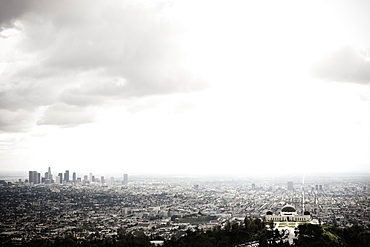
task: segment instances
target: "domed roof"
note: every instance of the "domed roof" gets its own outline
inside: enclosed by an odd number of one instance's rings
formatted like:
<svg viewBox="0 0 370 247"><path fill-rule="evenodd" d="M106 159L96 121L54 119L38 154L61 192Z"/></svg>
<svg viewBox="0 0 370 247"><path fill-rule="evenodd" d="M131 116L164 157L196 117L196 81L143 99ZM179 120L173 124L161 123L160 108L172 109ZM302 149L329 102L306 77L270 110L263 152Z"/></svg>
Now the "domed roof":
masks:
<svg viewBox="0 0 370 247"><path fill-rule="evenodd" d="M310 212L309 211L305 211L304 214L305 215L310 215Z"/></svg>
<svg viewBox="0 0 370 247"><path fill-rule="evenodd" d="M266 215L272 215L274 214L270 211L268 211L267 210Z"/></svg>
<svg viewBox="0 0 370 247"><path fill-rule="evenodd" d="M288 205L284 206L281 210L281 212L296 212L296 209L291 205Z"/></svg>

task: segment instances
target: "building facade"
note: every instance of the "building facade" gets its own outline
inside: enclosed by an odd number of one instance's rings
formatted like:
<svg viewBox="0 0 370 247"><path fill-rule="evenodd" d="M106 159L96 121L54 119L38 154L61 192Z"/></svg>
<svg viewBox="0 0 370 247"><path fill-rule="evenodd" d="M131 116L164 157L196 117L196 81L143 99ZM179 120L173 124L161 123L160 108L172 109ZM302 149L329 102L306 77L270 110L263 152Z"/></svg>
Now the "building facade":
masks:
<svg viewBox="0 0 370 247"><path fill-rule="evenodd" d="M128 174L124 174L123 177L123 185L128 185Z"/></svg>
<svg viewBox="0 0 370 247"><path fill-rule="evenodd" d="M279 215L275 215L270 211L266 212L265 219L266 221L281 222L287 221L288 222L307 222L311 221L311 217L309 212L307 211L302 215L297 214L297 212L293 205L285 205L281 210Z"/></svg>

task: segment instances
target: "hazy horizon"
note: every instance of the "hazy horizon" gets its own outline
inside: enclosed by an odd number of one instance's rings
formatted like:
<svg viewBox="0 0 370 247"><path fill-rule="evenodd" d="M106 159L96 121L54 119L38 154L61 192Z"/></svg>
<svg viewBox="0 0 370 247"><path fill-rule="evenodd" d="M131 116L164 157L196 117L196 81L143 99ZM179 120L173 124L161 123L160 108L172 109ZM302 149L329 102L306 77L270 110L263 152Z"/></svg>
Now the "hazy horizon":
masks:
<svg viewBox="0 0 370 247"><path fill-rule="evenodd" d="M245 174L229 173L225 174L217 173L206 174L192 173L186 172L188 173L128 173L106 172L91 172L95 177L100 179L101 176L103 176L107 179L114 177L115 179L122 180L124 174L128 174L129 178L147 178L170 179L174 178L207 179L215 178L216 179L247 179L251 180L270 179L287 179L299 181L301 183L303 176L309 179L321 178L326 177L326 178L337 177L367 177L370 175L370 171L337 172L335 171L331 172L327 172L311 171L313 172L303 173L292 172L290 173L281 173L273 174L269 173L263 174L251 174L253 173ZM28 178L28 171L4 171L0 170L0 178L12 177L13 179L20 178ZM81 172L77 172L73 170L69 170L71 178L73 172L76 172L77 176L83 178L84 175L89 175L90 171ZM55 176L59 173L64 173L66 170L59 170L54 172L52 168L52 175ZM43 170L35 170L43 176L47 169Z"/></svg>

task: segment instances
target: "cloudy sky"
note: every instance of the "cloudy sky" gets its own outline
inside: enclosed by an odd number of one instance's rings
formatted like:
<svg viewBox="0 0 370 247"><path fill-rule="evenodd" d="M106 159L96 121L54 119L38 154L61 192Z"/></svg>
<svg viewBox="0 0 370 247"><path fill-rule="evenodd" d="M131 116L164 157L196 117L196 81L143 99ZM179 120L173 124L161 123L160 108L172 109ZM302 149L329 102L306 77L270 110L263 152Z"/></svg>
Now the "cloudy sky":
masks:
<svg viewBox="0 0 370 247"><path fill-rule="evenodd" d="M227 174L282 173L289 171L370 171L370 14L370 2L365 0L291 1L197 1L81 0L0 0L0 171L36 170L45 172L50 165L54 172L62 172L66 169L79 172L140 174L145 173Z"/></svg>

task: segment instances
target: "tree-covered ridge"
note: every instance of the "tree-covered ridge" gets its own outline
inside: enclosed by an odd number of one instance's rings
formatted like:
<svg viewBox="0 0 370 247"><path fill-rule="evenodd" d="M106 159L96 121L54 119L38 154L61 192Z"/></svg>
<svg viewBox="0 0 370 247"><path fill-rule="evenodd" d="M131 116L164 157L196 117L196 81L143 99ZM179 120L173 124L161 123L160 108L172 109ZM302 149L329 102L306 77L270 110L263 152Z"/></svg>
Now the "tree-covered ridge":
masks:
<svg viewBox="0 0 370 247"><path fill-rule="evenodd" d="M172 247L179 247L192 246L196 247L207 246L233 246L242 243L261 240L261 243L267 243L268 231L266 231L265 223L259 219L246 218L243 225L236 222L230 223L229 221L222 230L220 226L216 227L212 230L203 231L199 230L193 231L187 230L186 235L177 239L174 238L169 241L165 242L165 246Z"/></svg>
<svg viewBox="0 0 370 247"><path fill-rule="evenodd" d="M220 247L237 246L241 244L252 243L258 243L260 247L277 246L321 247L365 247L370 246L370 231L355 225L348 228L342 228L337 226L305 224L301 225L295 230L296 238L291 245L288 242L278 230L272 230L268 227L273 224L259 219L245 218L244 222L227 222L223 228L218 226L211 230L205 230L200 229L192 230L188 230L183 234L168 240L164 241L164 247ZM92 234L86 239L79 239L71 235L67 235L63 238L49 239L35 239L30 242L23 243L24 246L117 246L138 247L155 246L150 243L152 239L144 234L141 230L131 233L127 233L124 228L120 228L115 236L105 236L98 233ZM2 239L1 246L8 246L23 245L20 243L16 243Z"/></svg>
<svg viewBox="0 0 370 247"><path fill-rule="evenodd" d="M309 247L313 246L332 247L339 247L370 246L370 234L368 230L366 231L362 228L355 225L351 227L347 228L341 228L336 226L322 225L314 225L309 224L305 225L300 225L297 230L298 238L295 242L295 246Z"/></svg>

